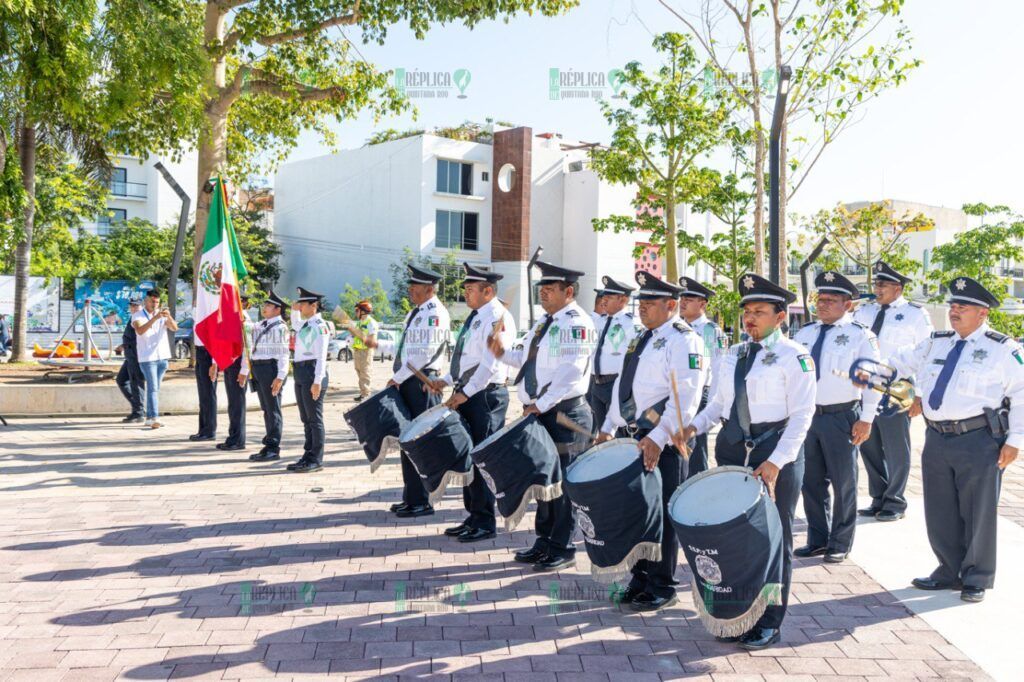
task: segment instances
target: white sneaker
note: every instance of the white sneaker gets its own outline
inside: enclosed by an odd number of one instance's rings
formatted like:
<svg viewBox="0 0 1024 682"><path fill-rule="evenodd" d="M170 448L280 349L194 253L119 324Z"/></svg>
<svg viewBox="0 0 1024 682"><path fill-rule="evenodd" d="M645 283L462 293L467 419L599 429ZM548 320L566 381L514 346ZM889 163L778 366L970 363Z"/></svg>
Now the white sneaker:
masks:
<svg viewBox="0 0 1024 682"><path fill-rule="evenodd" d="M147 418L145 421L145 426L151 428L155 420L151 418Z"/></svg>

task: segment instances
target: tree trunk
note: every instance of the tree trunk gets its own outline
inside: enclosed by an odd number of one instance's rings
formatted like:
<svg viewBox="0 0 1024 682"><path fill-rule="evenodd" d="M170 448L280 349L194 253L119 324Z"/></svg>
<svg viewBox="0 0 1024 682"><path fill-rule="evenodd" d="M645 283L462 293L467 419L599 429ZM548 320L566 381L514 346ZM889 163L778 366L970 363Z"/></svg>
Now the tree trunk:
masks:
<svg viewBox="0 0 1024 682"><path fill-rule="evenodd" d="M764 201L765 193L764 170L766 159L766 147L760 125L760 119L758 115L755 120L755 148L753 173L754 177L754 206L753 219L754 257L754 272L759 275L763 275L765 259L764 250L764 218L765 208Z"/></svg>
<svg viewBox="0 0 1024 682"><path fill-rule="evenodd" d="M30 356L27 345L27 293L31 264L31 253L35 211L36 139L36 128L31 125L23 125L19 141L19 157L25 194L25 203L23 217L23 240L17 245L15 260L15 280L14 319L12 361L28 361Z"/></svg>
<svg viewBox="0 0 1024 682"><path fill-rule="evenodd" d="M666 250L664 279L669 282L675 284L678 280L676 223L676 209L675 202L673 197L669 197L666 202L665 221L665 246Z"/></svg>
<svg viewBox="0 0 1024 682"><path fill-rule="evenodd" d="M788 284L788 248L786 234L787 176L787 153L786 149L787 139L787 128L785 118L782 123L779 156L779 225L779 260L778 264L779 278L779 285L786 288Z"/></svg>

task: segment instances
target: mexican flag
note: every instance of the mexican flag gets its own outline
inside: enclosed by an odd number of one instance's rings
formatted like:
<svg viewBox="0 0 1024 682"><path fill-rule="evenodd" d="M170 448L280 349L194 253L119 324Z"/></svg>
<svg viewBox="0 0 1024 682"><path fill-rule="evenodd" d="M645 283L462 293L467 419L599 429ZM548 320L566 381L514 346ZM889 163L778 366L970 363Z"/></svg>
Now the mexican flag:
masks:
<svg viewBox="0 0 1024 682"><path fill-rule="evenodd" d="M197 278L196 321L195 332L218 366L223 369L231 365L243 352L243 318L239 282L247 273L228 212L224 181L219 177L213 179L214 190Z"/></svg>

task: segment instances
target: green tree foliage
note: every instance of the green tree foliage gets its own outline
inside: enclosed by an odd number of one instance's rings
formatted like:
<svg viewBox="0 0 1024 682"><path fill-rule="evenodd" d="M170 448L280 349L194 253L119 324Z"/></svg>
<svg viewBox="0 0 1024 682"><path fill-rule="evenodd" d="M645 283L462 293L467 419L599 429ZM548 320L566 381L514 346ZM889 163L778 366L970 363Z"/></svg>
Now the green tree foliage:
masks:
<svg viewBox="0 0 1024 682"><path fill-rule="evenodd" d="M623 68L623 87L627 94L626 106L618 107L608 100L601 103L602 114L614 130L609 148L594 147L591 151L592 168L601 178L617 184L636 184L635 215L616 215L593 220L594 230L622 232L651 231L650 243L660 247L665 257L666 277L670 280L678 279L676 209L680 204L698 202L713 189L717 176L713 171L701 165L704 156L724 140L723 125L729 115L722 101L708 102L701 94L696 54L685 37L675 33L665 33L655 38L653 45L664 61L655 73L646 73L639 62L631 62Z"/></svg>
<svg viewBox="0 0 1024 682"><path fill-rule="evenodd" d="M407 296L408 290L408 264L432 270L442 275L437 287L437 296L447 308L462 299L462 283L465 271L459 258L458 250L450 250L439 262L422 255L416 255L406 246L399 260L390 264L389 271L392 281L390 299L395 318L402 319L413 307Z"/></svg>
<svg viewBox="0 0 1024 682"><path fill-rule="evenodd" d="M339 296L340 306L352 319L356 319L355 310L356 304L364 300L369 300L373 307L373 317L382 322L394 322L393 315L388 295L379 279L372 279L367 276L363 280L359 290L347 283L344 290Z"/></svg>

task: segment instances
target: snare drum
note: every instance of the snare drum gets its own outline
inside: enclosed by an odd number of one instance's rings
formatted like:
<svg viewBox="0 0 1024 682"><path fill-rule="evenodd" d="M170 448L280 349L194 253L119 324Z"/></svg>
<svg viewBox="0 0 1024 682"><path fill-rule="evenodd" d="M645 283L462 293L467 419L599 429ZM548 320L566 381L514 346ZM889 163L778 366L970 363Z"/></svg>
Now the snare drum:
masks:
<svg viewBox="0 0 1024 682"><path fill-rule="evenodd" d="M780 604L783 575L783 529L777 509L761 481L755 478L748 467L724 466L705 471L691 478L678 488L669 502L669 516L693 574L692 587L697 613L708 631L715 636L730 637L742 635L755 625L769 605Z"/></svg>
<svg viewBox="0 0 1024 682"><path fill-rule="evenodd" d="M506 530L512 530L522 520L530 500L551 501L562 495L561 471L556 446L545 428L540 424L535 415L531 414L517 419L493 434L474 448L471 453L472 460L483 477L486 484L495 497L498 511L503 517Z"/></svg>
<svg viewBox="0 0 1024 682"><path fill-rule="evenodd" d="M370 464L372 473L381 465L388 454L398 451L400 434L413 418L395 386L390 386L370 396L343 414L343 418L356 435Z"/></svg>
<svg viewBox="0 0 1024 682"><path fill-rule="evenodd" d="M591 575L597 580L610 583L622 579L639 560L660 561L663 530L662 480L659 470L645 472L638 442L632 439L621 438L595 445L577 458L566 470L566 489L577 515L591 563Z"/></svg>
<svg viewBox="0 0 1024 682"><path fill-rule="evenodd" d="M448 484L463 486L472 482L473 473L469 454L472 444L470 435L463 425L458 413L441 404L434 406L413 419L400 434L400 444L419 474L428 493L431 505L442 496Z"/></svg>

